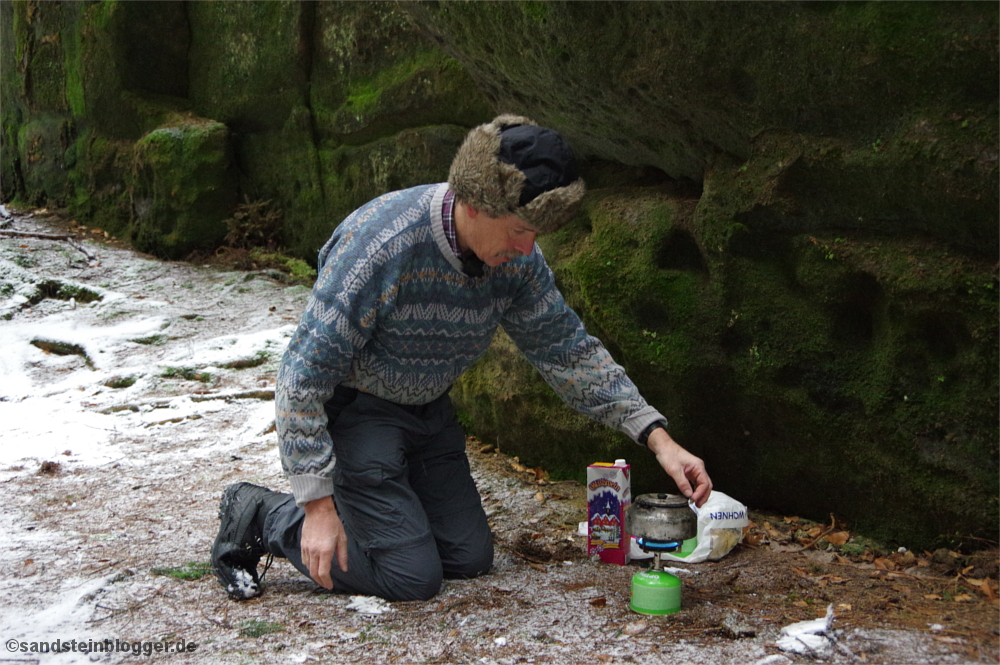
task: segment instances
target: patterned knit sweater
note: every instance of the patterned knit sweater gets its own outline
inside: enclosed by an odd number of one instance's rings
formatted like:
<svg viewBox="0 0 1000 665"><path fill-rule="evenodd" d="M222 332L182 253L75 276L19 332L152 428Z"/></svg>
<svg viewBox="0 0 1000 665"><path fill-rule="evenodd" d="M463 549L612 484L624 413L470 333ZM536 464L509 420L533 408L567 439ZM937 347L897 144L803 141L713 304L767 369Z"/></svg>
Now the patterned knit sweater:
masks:
<svg viewBox="0 0 1000 665"><path fill-rule="evenodd" d="M633 383L597 339L587 334L579 318L566 304L537 245L532 253L492 268L485 265L483 277L467 277L444 235L441 213L446 183L388 193L359 208L341 223L318 256L321 271L301 321L283 357L276 388L276 418L282 464L298 504L333 494L332 472L336 461L323 406L338 385L356 388L400 404L425 404L442 395L487 349L500 325L561 398L575 409L636 439L647 425L664 417L642 399Z"/></svg>

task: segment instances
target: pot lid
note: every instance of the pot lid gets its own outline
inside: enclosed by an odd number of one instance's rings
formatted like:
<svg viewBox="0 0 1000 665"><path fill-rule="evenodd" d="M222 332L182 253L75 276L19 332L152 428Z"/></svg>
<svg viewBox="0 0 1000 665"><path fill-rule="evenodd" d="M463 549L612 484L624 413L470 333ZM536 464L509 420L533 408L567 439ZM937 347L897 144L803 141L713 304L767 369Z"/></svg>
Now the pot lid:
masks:
<svg viewBox="0 0 1000 665"><path fill-rule="evenodd" d="M667 509L688 508L688 499L681 495L662 493L641 494L635 498L634 503L645 508L658 508Z"/></svg>

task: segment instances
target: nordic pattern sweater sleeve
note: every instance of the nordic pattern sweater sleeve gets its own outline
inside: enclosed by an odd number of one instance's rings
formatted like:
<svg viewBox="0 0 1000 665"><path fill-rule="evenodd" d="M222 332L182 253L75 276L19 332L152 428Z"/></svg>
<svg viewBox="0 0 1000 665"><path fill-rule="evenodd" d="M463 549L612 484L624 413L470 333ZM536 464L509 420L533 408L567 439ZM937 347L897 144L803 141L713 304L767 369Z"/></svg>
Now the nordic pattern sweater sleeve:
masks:
<svg viewBox="0 0 1000 665"><path fill-rule="evenodd" d="M666 419L643 399L635 385L599 340L587 333L581 320L565 302L554 282L552 271L541 257L541 250L536 246L534 252L538 256L529 277L514 297L511 308L505 313L502 326L528 360L536 367L550 387L570 406L579 412L626 434L636 441L643 430L654 421Z"/></svg>

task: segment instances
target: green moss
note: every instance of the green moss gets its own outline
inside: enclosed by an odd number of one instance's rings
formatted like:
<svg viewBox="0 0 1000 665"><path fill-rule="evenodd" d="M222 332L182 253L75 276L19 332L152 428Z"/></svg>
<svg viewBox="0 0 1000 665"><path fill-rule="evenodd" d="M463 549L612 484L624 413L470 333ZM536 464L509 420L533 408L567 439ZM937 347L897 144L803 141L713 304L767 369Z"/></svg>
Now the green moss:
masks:
<svg viewBox="0 0 1000 665"><path fill-rule="evenodd" d="M190 381L196 381L204 383L211 383L214 377L207 371L186 367L162 367L158 376L165 378L179 378Z"/></svg>
<svg viewBox="0 0 1000 665"><path fill-rule="evenodd" d="M519 0L517 3L523 13L536 23L544 23L549 14L548 3L535 0Z"/></svg>
<svg viewBox="0 0 1000 665"><path fill-rule="evenodd" d="M163 575L186 581L196 581L207 575L212 574L212 567L210 562L198 562L192 561L177 567L166 567L152 568L151 571L154 575Z"/></svg>
<svg viewBox="0 0 1000 665"><path fill-rule="evenodd" d="M133 146L127 142L110 140L90 128L79 134L73 146L77 159L76 167L69 172L68 180L72 192L67 201L67 207L72 215L127 241L131 236L132 202L128 190L124 185L127 169L132 160Z"/></svg>
<svg viewBox="0 0 1000 665"><path fill-rule="evenodd" d="M131 187L136 230L133 237L137 248L163 256L180 257L195 249L210 249L215 247L226 234L224 222L235 202L235 176L231 169L227 127L219 123L196 118L177 119L175 124L154 130L135 144Z"/></svg>
<svg viewBox="0 0 1000 665"><path fill-rule="evenodd" d="M395 63L390 67L380 70L372 77L353 79L349 83L346 103L354 113L364 114L373 111L383 92L410 80L422 70L432 70L438 68L454 69L453 60L437 50L418 50L408 57Z"/></svg>
<svg viewBox="0 0 1000 665"><path fill-rule="evenodd" d="M200 64L190 69L189 96L199 114L235 126L280 129L292 108L305 102L308 97L307 70L310 38L307 32L315 9L311 3L285 2L256 3L199 3L188 5L186 15L191 31L190 61Z"/></svg>
<svg viewBox="0 0 1000 665"><path fill-rule="evenodd" d="M250 257L254 264L263 269L270 268L276 269L289 274L294 278L304 280L314 280L317 274L315 269L304 261L290 257L282 253L272 252L259 248L254 248L250 253Z"/></svg>
<svg viewBox="0 0 1000 665"><path fill-rule="evenodd" d="M82 30L74 29L64 32L65 70L66 74L65 83L65 93L70 113L76 118L83 118L86 113L86 102L85 98L82 52L84 48Z"/></svg>
<svg viewBox="0 0 1000 665"><path fill-rule="evenodd" d="M258 620L245 620L240 623L240 637L258 638L265 635L286 630L282 624Z"/></svg>
<svg viewBox="0 0 1000 665"><path fill-rule="evenodd" d="M169 340L168 336L161 334L157 334L139 338L133 338L128 341L142 345L159 346L163 345Z"/></svg>
<svg viewBox="0 0 1000 665"><path fill-rule="evenodd" d="M265 351L259 351L252 356L227 363L223 365L224 368L231 369L235 369L239 370L258 367L268 362L272 358L271 354Z"/></svg>
<svg viewBox="0 0 1000 665"><path fill-rule="evenodd" d="M130 387L137 382L137 377L130 375L128 376L115 376L105 381L103 385L113 389L121 389Z"/></svg>

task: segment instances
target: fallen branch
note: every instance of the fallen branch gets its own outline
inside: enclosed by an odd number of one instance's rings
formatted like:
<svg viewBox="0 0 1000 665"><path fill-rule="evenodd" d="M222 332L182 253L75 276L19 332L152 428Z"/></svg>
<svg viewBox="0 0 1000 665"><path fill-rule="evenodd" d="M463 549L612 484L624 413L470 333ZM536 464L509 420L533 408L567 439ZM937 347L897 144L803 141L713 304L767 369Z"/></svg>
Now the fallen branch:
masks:
<svg viewBox="0 0 1000 665"><path fill-rule="evenodd" d="M75 235L51 234L32 232L28 232L0 229L0 236L32 238L50 240L61 240L65 241L71 246L85 255L89 260L94 261L98 260L97 256L89 252L75 241Z"/></svg>
<svg viewBox="0 0 1000 665"><path fill-rule="evenodd" d="M4 230L0 230L0 235L14 237L21 237L54 240L70 240L75 237L71 235L60 235L31 232L16 231L3 229Z"/></svg>
<svg viewBox="0 0 1000 665"><path fill-rule="evenodd" d="M204 395L187 395L192 402L202 402L214 400L224 400L228 402L241 399L256 399L266 401L274 401L274 389L269 389L243 391L236 393L224 393ZM168 400L162 400L140 403L130 403L113 406L98 410L98 413L111 414L127 410L134 412L138 412L145 406L157 409L170 408L175 398Z"/></svg>

